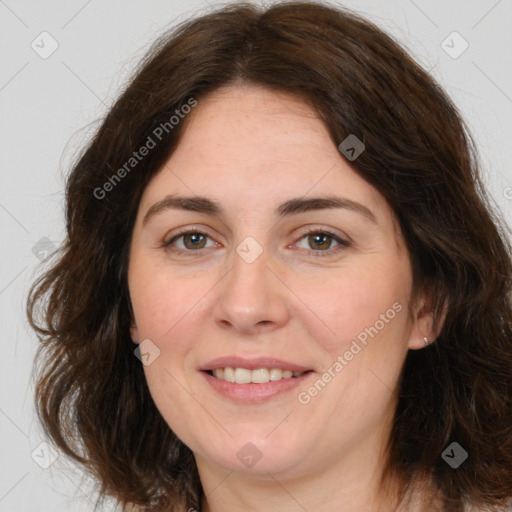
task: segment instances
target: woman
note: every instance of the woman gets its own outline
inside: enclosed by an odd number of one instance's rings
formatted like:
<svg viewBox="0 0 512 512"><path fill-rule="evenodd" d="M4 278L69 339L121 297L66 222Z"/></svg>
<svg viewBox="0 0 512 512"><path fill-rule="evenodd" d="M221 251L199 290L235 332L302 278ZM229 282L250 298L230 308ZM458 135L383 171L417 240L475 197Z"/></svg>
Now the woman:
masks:
<svg viewBox="0 0 512 512"><path fill-rule="evenodd" d="M28 302L28 317L43 342L37 359L47 363L38 376L36 402L46 434L68 455L81 462L100 481L102 494L113 496L123 505L155 510L215 512L219 510L418 511L506 510L512 487L512 319L510 299L511 249L481 185L472 142L456 109L438 85L392 40L372 24L338 7L294 1L262 9L243 2L187 22L157 42L71 172L67 185L67 239L58 261L33 287ZM44 319L35 319L35 307L47 296Z"/></svg>

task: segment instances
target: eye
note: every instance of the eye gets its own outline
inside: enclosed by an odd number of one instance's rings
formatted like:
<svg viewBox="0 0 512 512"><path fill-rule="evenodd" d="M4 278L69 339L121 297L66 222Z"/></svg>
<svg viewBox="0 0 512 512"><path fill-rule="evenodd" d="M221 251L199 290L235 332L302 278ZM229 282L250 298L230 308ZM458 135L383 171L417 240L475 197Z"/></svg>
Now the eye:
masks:
<svg viewBox="0 0 512 512"><path fill-rule="evenodd" d="M318 256L331 255L351 246L350 242L342 239L333 233L321 230L311 230L304 234L301 238L297 246L303 249L313 251ZM332 247L333 241L336 245ZM303 246L305 241L306 247ZM302 247L299 245L303 243Z"/></svg>
<svg viewBox="0 0 512 512"><path fill-rule="evenodd" d="M169 250L179 253L196 254L195 252L215 245L214 241L209 245L207 245L207 241L210 237L206 234L199 231L191 231L182 232L174 236L169 240L163 243L163 246Z"/></svg>

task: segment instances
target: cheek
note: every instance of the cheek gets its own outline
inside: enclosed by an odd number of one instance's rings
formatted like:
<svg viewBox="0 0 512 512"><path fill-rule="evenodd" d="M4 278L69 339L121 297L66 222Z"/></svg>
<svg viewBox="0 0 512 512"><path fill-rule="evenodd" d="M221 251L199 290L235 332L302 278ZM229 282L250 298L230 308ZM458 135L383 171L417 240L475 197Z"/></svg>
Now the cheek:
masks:
<svg viewBox="0 0 512 512"><path fill-rule="evenodd" d="M203 309L201 299L208 289L207 279L202 277L182 278L171 276L164 269L151 265L135 265L129 275L129 286L131 299L140 340L150 339L158 348L159 353L152 363L143 367L149 390L156 406L166 421L180 438L188 441L187 433L196 416L200 413L184 388L187 377L186 373L190 367L190 354L194 344L190 341L195 339L193 331L197 318L197 313Z"/></svg>
<svg viewBox="0 0 512 512"><path fill-rule="evenodd" d="M131 274L129 284L130 294L136 322L139 332L139 336L146 338L154 339L156 343L162 343L181 327L186 324L190 316L195 314L202 309L202 299L208 290L208 284L211 288L211 280L207 276L179 278L175 274L171 275L163 269L156 267L147 268L136 267Z"/></svg>
<svg viewBox="0 0 512 512"><path fill-rule="evenodd" d="M394 268L374 267L357 269L351 268L349 272L335 272L322 282L314 284L304 282L297 294L307 297L307 304L327 328L323 330L326 334L323 338L324 347L332 354L348 348L354 339L369 340L400 331L404 326L406 306L408 299L408 277L406 273L400 274Z"/></svg>
<svg viewBox="0 0 512 512"><path fill-rule="evenodd" d="M324 350L323 364L325 373L330 371L332 378L326 375L329 382L324 388L318 385L320 398L315 404L320 408L325 408L326 413L337 419L338 424L346 428L346 422L360 420L360 424L368 424L382 414L391 396L390 392L397 383L407 349L407 335L408 331L407 308L409 288L409 276L406 272L400 273L396 266L380 267L374 266L370 268L351 269L351 273L341 274L318 287L310 288L309 297L314 300L325 324L329 326L331 333L317 339ZM368 405L364 408L360 408L363 402Z"/></svg>

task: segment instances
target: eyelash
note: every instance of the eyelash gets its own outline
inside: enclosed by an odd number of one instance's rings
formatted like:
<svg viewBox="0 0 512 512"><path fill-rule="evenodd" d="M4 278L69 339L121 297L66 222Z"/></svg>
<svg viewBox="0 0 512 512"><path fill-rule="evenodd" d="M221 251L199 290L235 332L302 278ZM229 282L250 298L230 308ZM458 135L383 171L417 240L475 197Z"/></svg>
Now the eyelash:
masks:
<svg viewBox="0 0 512 512"><path fill-rule="evenodd" d="M343 250L352 246L351 242L342 239L335 234L327 230L315 229L310 229L302 234L298 241L299 241L311 234L317 234L326 235L338 243L339 245L331 249L323 250L309 250L315 257L320 257L331 256ZM169 240L163 242L162 247L171 252L172 252L189 256L196 256L204 254L205 249L193 250L188 250L173 248L172 244L181 237L188 234L198 234L210 238L208 234L198 230L192 230L188 229L180 232L175 235ZM308 249L302 249L307 251Z"/></svg>

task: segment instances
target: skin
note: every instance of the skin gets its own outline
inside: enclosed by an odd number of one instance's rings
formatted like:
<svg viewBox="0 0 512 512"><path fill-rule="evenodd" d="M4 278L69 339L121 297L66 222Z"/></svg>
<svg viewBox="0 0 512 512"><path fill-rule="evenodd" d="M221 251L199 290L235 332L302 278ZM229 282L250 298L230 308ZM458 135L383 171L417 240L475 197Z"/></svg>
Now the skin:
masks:
<svg viewBox="0 0 512 512"><path fill-rule="evenodd" d="M140 203L131 243L128 283L135 316L131 330L134 343L149 339L161 352L144 370L151 394L168 427L193 451L206 495L201 509L212 512L305 510L354 512L392 509L377 486L396 403L397 382L407 351L424 347L424 336L433 341L432 317L425 299L421 295L410 310L412 279L410 260L394 214L382 195L353 170L314 111L298 98L254 86L238 85L223 88L202 99L186 119L187 127L177 149L147 187ZM210 359L230 355L245 357L272 356L313 368L306 384L260 404L237 404L220 395L208 385L197 369ZM308 388L347 351L358 334L374 324L397 302L403 308L305 405L296 396ZM376 223L356 211L341 208L316 210L280 218L274 212L278 205L292 198L329 196L334 194L358 202L374 213ZM143 225L142 219L151 206L169 194L206 196L219 202L224 210L223 216L173 209L162 211ZM196 255L174 253L172 247L192 252L194 241L182 237L163 247L182 227L207 234ZM257 241L263 252L250 264L235 249L248 235ZM262 458L250 468L240 462L237 453L248 441L256 446ZM310 228L330 231L353 244L345 248L329 237L316 242L304 234Z"/></svg>

